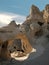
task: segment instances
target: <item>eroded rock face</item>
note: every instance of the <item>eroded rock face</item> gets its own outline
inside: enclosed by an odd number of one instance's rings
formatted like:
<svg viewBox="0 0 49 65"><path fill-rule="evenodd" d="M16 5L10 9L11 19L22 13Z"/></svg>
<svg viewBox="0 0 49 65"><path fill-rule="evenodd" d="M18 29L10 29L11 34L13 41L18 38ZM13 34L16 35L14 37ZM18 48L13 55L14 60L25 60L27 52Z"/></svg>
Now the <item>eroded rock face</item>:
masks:
<svg viewBox="0 0 49 65"><path fill-rule="evenodd" d="M8 48L11 53L16 52L17 54L17 52L21 52L20 55L18 53L19 56L22 55L23 57L24 53L27 54L31 52L32 51L32 47L29 42L25 34L20 34L22 33L18 34L17 34L15 38L13 40L9 40L9 43Z"/></svg>
<svg viewBox="0 0 49 65"><path fill-rule="evenodd" d="M22 46L21 39L14 39L9 41L8 49L10 52L11 53L19 51L22 51Z"/></svg>
<svg viewBox="0 0 49 65"><path fill-rule="evenodd" d="M0 59L6 60L10 60L11 56L10 57L10 53L7 48L8 44L8 41L3 42L3 40L0 44Z"/></svg>
<svg viewBox="0 0 49 65"><path fill-rule="evenodd" d="M45 8L45 9L49 14L49 4L47 4Z"/></svg>
<svg viewBox="0 0 49 65"><path fill-rule="evenodd" d="M45 8L43 17L45 21L45 22L49 22L49 4L47 4Z"/></svg>
<svg viewBox="0 0 49 65"><path fill-rule="evenodd" d="M34 5L32 5L30 9L30 15L37 14L39 13L40 15L40 11L38 7Z"/></svg>
<svg viewBox="0 0 49 65"><path fill-rule="evenodd" d="M27 16L25 23L24 21L23 25L27 34L29 33L27 32L32 32L29 34L34 36L36 32L40 31L40 29L43 33L42 29L43 23L44 25L43 13L44 11L41 12L38 7L37 7L34 5L32 5L30 9L30 13L28 17ZM40 34L42 34L41 32Z"/></svg>
<svg viewBox="0 0 49 65"><path fill-rule="evenodd" d="M1 39L0 41L0 57L1 55L1 50L3 41Z"/></svg>
<svg viewBox="0 0 49 65"><path fill-rule="evenodd" d="M33 34L31 35L36 36L35 34L39 31L41 30L41 29L40 25L34 22L35 23L30 24L30 29L31 33L29 34Z"/></svg>
<svg viewBox="0 0 49 65"><path fill-rule="evenodd" d="M37 24L37 23L34 23L30 24L30 26L31 30L35 32L40 30L40 25Z"/></svg>
<svg viewBox="0 0 49 65"><path fill-rule="evenodd" d="M12 25L17 26L16 22L14 21L16 20L13 20L9 23L10 27L11 25L14 26Z"/></svg>
<svg viewBox="0 0 49 65"><path fill-rule="evenodd" d="M22 42L22 47L25 53L27 53L31 52L32 48L32 46L31 46L27 37L25 34L19 34L15 37L19 39L20 38Z"/></svg>
<svg viewBox="0 0 49 65"><path fill-rule="evenodd" d="M0 57L4 59L8 59L11 58L10 54L13 53L18 53L17 56L20 56L18 57L23 56L31 52L32 48L32 46L31 46L29 41L31 41L32 45L33 43L33 41L31 40L37 39L36 36L39 38L41 36L44 34L48 34L47 33L49 30L49 3L47 6L46 4L45 10L41 11L40 12L39 8L34 5L32 5L30 10L29 17L28 15L25 21L22 25L18 25L17 27L17 23L16 25L15 21L11 21L10 25L9 23L8 26L6 26L1 29L0 30L0 38L2 39L3 37L4 43L1 39L0 42ZM43 34L43 32L44 32L44 33ZM4 33L4 34L3 35L3 33ZM5 40L4 41L4 39L5 39ZM28 41L28 39L29 39L29 40ZM6 40L8 41L5 41Z"/></svg>
<svg viewBox="0 0 49 65"><path fill-rule="evenodd" d="M42 22L43 21L42 14L37 6L33 5L32 5L30 9L30 14L27 18L27 20L30 19L28 20L32 19L30 20L34 21L40 20Z"/></svg>

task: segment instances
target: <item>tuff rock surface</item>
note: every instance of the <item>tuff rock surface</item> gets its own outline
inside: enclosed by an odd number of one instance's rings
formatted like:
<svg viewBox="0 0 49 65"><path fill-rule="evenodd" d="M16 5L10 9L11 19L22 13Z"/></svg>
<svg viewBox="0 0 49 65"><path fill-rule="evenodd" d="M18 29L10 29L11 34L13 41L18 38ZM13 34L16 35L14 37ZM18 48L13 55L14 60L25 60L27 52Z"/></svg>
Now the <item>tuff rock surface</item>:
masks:
<svg viewBox="0 0 49 65"><path fill-rule="evenodd" d="M7 26L0 28L0 57L4 59L10 59L11 57L11 53L15 52L19 54L17 55L18 57L23 56L31 52L32 48L32 45L34 45L34 41L35 42L40 38L45 35L45 36L49 35L49 5L48 3L43 11L40 11L38 7L34 5L31 6L29 16L27 16L25 21L24 21L22 25L17 25L14 20L12 22L11 20L11 24L10 22Z"/></svg>

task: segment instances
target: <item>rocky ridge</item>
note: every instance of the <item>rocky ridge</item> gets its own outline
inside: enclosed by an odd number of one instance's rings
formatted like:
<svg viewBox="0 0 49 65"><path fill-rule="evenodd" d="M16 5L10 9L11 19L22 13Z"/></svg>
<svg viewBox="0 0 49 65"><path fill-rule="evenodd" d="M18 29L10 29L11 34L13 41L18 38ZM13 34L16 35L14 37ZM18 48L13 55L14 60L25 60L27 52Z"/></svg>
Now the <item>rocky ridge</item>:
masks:
<svg viewBox="0 0 49 65"><path fill-rule="evenodd" d="M43 11L40 11L38 7L34 5L31 6L29 16L26 17L26 19L22 25L18 25L14 22L16 21L12 21L10 22L12 23L8 24L9 25L1 28L0 29L0 41L1 39L0 44L0 56L4 58L11 58L10 55L11 53L16 52L16 54L18 50L18 55L16 56L23 56L31 52L31 51L33 47L36 43L39 44L37 43L38 41L41 42L39 41L43 36L46 37L47 40L49 37L48 38L49 32L49 5L48 3ZM3 55L3 49L5 49L5 56L3 57L2 53ZM4 45L6 46L2 48L3 45ZM40 44L43 45L43 43ZM21 45L18 45L19 44ZM19 53L20 52L22 53Z"/></svg>

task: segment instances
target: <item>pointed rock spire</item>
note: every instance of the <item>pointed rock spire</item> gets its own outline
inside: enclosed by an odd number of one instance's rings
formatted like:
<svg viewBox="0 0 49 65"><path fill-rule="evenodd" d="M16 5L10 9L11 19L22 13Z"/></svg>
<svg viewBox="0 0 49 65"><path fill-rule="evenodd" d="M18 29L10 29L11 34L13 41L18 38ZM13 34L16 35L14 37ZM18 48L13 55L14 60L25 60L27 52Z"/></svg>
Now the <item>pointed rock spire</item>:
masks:
<svg viewBox="0 0 49 65"><path fill-rule="evenodd" d="M37 14L35 13L40 13L40 11L38 7L34 5L32 5L30 9L30 15Z"/></svg>
<svg viewBox="0 0 49 65"><path fill-rule="evenodd" d="M46 23L49 22L49 5L48 3L45 7L44 13L43 17Z"/></svg>
<svg viewBox="0 0 49 65"><path fill-rule="evenodd" d="M16 26L18 25L16 23L15 20L12 20L9 24L9 25Z"/></svg>

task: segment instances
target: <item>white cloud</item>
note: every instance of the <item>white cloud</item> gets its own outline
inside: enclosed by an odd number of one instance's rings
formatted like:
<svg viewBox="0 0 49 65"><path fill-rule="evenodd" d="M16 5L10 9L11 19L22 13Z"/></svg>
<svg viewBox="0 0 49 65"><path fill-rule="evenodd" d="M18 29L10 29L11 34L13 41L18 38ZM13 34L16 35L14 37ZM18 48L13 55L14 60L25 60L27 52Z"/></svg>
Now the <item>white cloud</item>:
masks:
<svg viewBox="0 0 49 65"><path fill-rule="evenodd" d="M0 13L0 27L4 26L10 23L10 21L15 20L17 24L21 24L25 21L26 17L24 16L11 13Z"/></svg>

